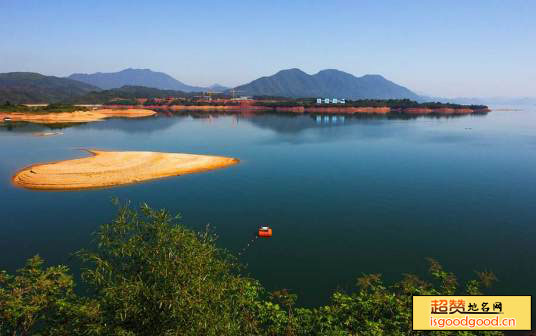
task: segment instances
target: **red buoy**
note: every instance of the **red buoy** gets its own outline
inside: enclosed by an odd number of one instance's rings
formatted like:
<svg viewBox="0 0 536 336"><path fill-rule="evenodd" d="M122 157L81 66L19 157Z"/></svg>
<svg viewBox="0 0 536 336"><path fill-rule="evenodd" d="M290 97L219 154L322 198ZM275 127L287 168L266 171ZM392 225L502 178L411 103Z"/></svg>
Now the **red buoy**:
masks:
<svg viewBox="0 0 536 336"><path fill-rule="evenodd" d="M268 238L272 237L272 229L268 227L260 227L258 231L258 237L264 238Z"/></svg>

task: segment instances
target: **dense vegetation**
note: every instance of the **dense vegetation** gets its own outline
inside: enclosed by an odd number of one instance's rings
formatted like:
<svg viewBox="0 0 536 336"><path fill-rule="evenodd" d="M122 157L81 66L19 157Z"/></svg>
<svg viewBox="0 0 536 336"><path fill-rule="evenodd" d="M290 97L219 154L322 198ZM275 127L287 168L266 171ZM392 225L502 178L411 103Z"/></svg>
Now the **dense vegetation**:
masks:
<svg viewBox="0 0 536 336"><path fill-rule="evenodd" d="M372 99L346 100L345 104L317 104L315 99L308 98L302 99L288 99L276 98L268 99L261 97L265 99L255 101L253 105L271 108L276 107L296 107L300 106L307 107L389 107L393 109L418 108L453 108L457 109L464 108L469 108L474 110L487 109L486 105L465 105L449 103L433 102L419 102L408 99ZM222 106L229 105L236 106L240 105L240 101L218 100L209 101L203 100L199 100L191 94L182 93L182 95L173 94L172 92L146 88L139 88L143 91L132 91L134 94L125 94L114 89L110 97L122 97L123 99L115 99L106 101L108 104L121 105L135 105L139 104L133 99L136 97L151 97L142 104L148 106L170 106L174 105L193 106ZM213 98L229 98L221 95L214 95ZM159 98L177 98L172 100L159 100ZM102 95L107 91L103 91L96 94ZM125 87L119 90L127 89Z"/></svg>
<svg viewBox="0 0 536 336"><path fill-rule="evenodd" d="M58 103L41 106L29 106L17 104L11 104L8 100L4 104L0 105L0 112L13 112L36 113L43 113L66 112L70 112L87 110L87 108L85 107L69 105L70 104L62 104Z"/></svg>
<svg viewBox="0 0 536 336"><path fill-rule="evenodd" d="M56 103L66 101L85 94L93 90L98 90L97 87L71 79L49 76L45 76L37 73L21 72L14 72L10 73L0 73L0 102L9 101L14 104L31 103Z"/></svg>
<svg viewBox="0 0 536 336"><path fill-rule="evenodd" d="M88 296L77 294L73 277L66 266L45 267L43 260L37 256L28 260L26 266L13 275L0 271L0 335L233 335L363 335L367 336L390 335L429 335L433 333L412 331L411 303L413 294L449 294L458 293L479 294L483 286L487 286L495 279L491 273L477 273L480 279L469 281L463 289L458 287L456 277L442 268L437 262L431 261L430 272L433 282L427 282L412 275L405 275L401 281L393 285L385 285L378 274L363 276L357 279L358 290L348 293L338 291L333 294L330 303L322 307L308 308L296 306L296 295L284 290L268 293L256 280L241 276L241 267L231 255L215 246L215 236L209 232L194 232L178 224L177 218L164 210L154 210L143 204L139 212L123 205L113 223L102 225L96 234L96 248L75 253L84 264L82 279L90 291ZM436 335L502 335L498 332L440 332Z"/></svg>
<svg viewBox="0 0 536 336"><path fill-rule="evenodd" d="M149 106L182 105L192 106L193 105L225 105L230 103L202 102L198 101L199 97L204 97L202 92L189 93L180 91L168 90L163 90L151 88L134 86L124 86L123 88L107 90L96 92L92 92L75 100L79 103L85 103L113 105L137 105L141 104L136 99L142 98L147 99L142 105ZM224 94L212 94L211 98L223 98Z"/></svg>
<svg viewBox="0 0 536 336"><path fill-rule="evenodd" d="M98 91L93 91L79 97L77 97L71 100L72 103L85 104L97 104L114 103L119 99L133 101L137 98L162 98L173 97L177 98L182 97L189 97L191 94L180 91L170 90L162 90L153 88L138 86L124 86L120 88Z"/></svg>
<svg viewBox="0 0 536 336"><path fill-rule="evenodd" d="M427 102L421 103L408 99L370 99L350 100L346 100L345 104L317 104L315 99L292 99L288 100L259 101L254 104L258 105L272 107L293 107L298 106L311 107L315 106L324 107L332 107L336 106L341 107L389 107L394 109L415 108L460 108L483 109L488 107L484 105L464 105L448 103L434 102Z"/></svg>

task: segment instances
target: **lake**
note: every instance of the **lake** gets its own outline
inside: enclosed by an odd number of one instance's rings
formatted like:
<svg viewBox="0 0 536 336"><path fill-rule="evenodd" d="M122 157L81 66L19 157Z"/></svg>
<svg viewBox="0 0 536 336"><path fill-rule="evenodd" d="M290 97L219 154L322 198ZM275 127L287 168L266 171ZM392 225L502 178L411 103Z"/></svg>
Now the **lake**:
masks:
<svg viewBox="0 0 536 336"><path fill-rule="evenodd" d="M182 213L184 225L201 230L209 223L219 237L218 245L236 253L246 246L259 226L266 225L273 227L274 238L256 241L240 258L250 275L258 279L269 289L287 288L298 294L302 305L316 305L326 303L334 289L352 289L356 278L365 273L382 273L387 281L400 279L402 273L426 274L428 257L433 257L464 280L474 276L474 270L492 270L500 280L493 288L493 294L536 294L536 173L536 107L515 111L496 110L487 115L444 118L389 119L384 117L314 116L309 115L161 114L153 118L134 120L116 119L64 128L61 136L35 137L30 134L48 128L27 124L12 128L0 127L0 209L0 268L11 271L22 266L25 259L38 253L50 263L73 263L70 253L89 245L92 231L114 217L115 209L110 200L114 197ZM87 156L79 148L196 153L238 157L242 163L225 169L108 189L71 192L36 192L13 187L9 181L15 171L29 164Z"/></svg>

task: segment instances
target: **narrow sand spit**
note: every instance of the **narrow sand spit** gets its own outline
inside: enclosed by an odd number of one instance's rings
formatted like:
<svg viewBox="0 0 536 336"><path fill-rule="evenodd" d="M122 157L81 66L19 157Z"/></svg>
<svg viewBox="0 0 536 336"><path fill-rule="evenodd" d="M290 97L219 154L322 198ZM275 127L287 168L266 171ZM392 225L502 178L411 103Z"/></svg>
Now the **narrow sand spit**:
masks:
<svg viewBox="0 0 536 336"><path fill-rule="evenodd" d="M108 118L116 117L133 118L145 117L154 115L156 112L151 110L143 109L126 109L122 110L104 109L99 110L81 111L37 114L39 113L23 113L19 112L5 113L0 113L0 122L4 121L8 119L14 122L19 121L23 121L42 124L67 123L81 123L99 121Z"/></svg>
<svg viewBox="0 0 536 336"><path fill-rule="evenodd" d="M238 159L225 157L174 153L146 152L120 152L93 150L87 150L94 156L83 158L49 163L37 164L24 168L15 174L12 179L14 185L29 189L46 190L74 190L109 187L134 183L166 177L193 173L226 167L239 163Z"/></svg>

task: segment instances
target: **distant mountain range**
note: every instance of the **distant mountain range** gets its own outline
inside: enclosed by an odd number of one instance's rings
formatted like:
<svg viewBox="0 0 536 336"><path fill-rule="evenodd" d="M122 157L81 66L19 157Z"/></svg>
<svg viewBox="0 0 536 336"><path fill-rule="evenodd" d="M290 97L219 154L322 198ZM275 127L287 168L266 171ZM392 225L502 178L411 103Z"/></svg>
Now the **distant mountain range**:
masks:
<svg viewBox="0 0 536 336"><path fill-rule="evenodd" d="M379 75L367 75L359 77L337 70L323 70L314 75L309 75L298 69L290 69L281 71L272 76L260 78L249 83L235 88L239 95L270 96L303 98L308 97L335 97L351 99L373 98L375 99L400 98L419 99L418 95L404 87L387 80ZM186 92L217 91L222 92L229 89L217 84L207 87L196 87L185 84L162 72L155 72L148 69L126 69L121 71L112 73L78 74L72 74L69 78L87 83L103 89L119 88L125 86L142 86L166 90L176 90Z"/></svg>
<svg viewBox="0 0 536 336"><path fill-rule="evenodd" d="M86 83L104 89L110 89L119 88L125 86L141 86L166 90L176 90L186 92L219 91L223 91L229 89L220 85L216 84L210 87L199 87L188 85L179 81L167 74L160 72L155 72L149 69L135 69L129 68L118 72L86 74L76 73L69 76L68 78Z"/></svg>
<svg viewBox="0 0 536 336"><path fill-rule="evenodd" d="M145 97L154 98L171 96L176 97L188 96L195 92L207 91L231 93L229 89L218 84L205 88L187 85L164 73L152 71L148 69L127 69L116 73L76 74L63 78L28 72L0 73L0 103L7 101L14 103L51 103L60 102L83 103L102 103L113 98L126 98ZM298 69L287 69L267 77L263 77L235 88L237 95L308 98L313 97L357 99L395 99L406 98L418 101L434 101L469 104L536 105L536 98L448 98L420 96L408 89L390 81L379 75L366 75L359 77L337 70L323 70L314 75L310 75Z"/></svg>
<svg viewBox="0 0 536 336"><path fill-rule="evenodd" d="M98 89L97 87L71 79L49 76L45 76L38 73L24 72L12 72L10 73L0 73L0 103L7 101L14 103L47 103L63 101L77 97Z"/></svg>
<svg viewBox="0 0 536 336"><path fill-rule="evenodd" d="M310 75L299 69L290 69L280 71L273 75L268 77L262 77L247 84L236 87L235 90L242 95L267 96L292 97L298 98L315 97L328 97L352 99L395 99L406 98L416 100L420 99L418 95L406 88L390 81L379 75L365 75L361 77L357 77L353 75L342 71L331 69L321 71L314 75Z"/></svg>

